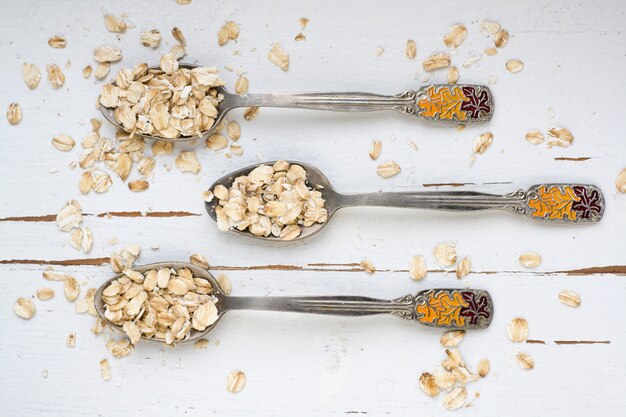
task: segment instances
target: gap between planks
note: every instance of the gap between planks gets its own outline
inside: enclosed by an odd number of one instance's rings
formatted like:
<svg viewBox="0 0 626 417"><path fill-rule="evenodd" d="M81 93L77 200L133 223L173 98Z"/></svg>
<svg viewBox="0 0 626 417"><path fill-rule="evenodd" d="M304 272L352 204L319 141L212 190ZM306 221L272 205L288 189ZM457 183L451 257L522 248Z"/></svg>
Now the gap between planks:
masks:
<svg viewBox="0 0 626 417"><path fill-rule="evenodd" d="M299 271L326 272L362 272L363 270L359 263L310 263L304 266L285 264L275 264L240 266L217 265L211 266L210 270L235 271L258 270ZM596 266L576 269L549 271L527 271L515 270L493 271L471 271L475 274L493 275L502 273L513 274L528 274L538 276L549 276L559 274L571 276L600 275L608 274L617 275L626 275L626 265L611 265L607 266ZM47 265L70 266L100 266L109 263L110 257L95 258L51 260L35 259L16 259L0 260L0 265ZM409 273L408 269L377 269L376 272ZM428 273L454 273L454 270L430 269Z"/></svg>

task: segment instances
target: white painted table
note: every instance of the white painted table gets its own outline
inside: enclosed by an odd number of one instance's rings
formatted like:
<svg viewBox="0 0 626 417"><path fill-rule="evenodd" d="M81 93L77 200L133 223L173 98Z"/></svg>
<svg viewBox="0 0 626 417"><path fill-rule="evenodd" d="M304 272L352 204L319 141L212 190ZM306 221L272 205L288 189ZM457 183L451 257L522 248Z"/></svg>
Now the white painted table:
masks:
<svg viewBox="0 0 626 417"><path fill-rule="evenodd" d="M459 349L473 367L484 356L493 363L490 376L469 386L470 395L480 392L472 407L457 411L463 415L552 416L618 415L626 409L625 305L626 293L626 196L615 193L614 178L625 165L624 150L626 91L626 3L618 1L577 3L557 1L503 3L379 1L256 2L195 0L185 7L171 0L147 2L16 1L4 4L0 32L2 109L15 100L21 104L25 116L17 127L1 121L0 230L0 320L4 328L1 350L0 414L29 416L208 415L444 415L441 399L427 398L417 385L420 373L433 370L444 356L439 331L426 331L390 316L355 319L251 312L229 314L210 337L211 345L204 351L185 346L172 349L142 343L127 359L113 359L104 347L104 337L91 335L92 316L74 314L74 306L63 298L61 284L53 301L35 301L38 311L30 322L16 317L11 307L19 296L30 297L39 287L51 285L40 276L49 264L74 275L94 288L111 275L108 254L129 243L142 245L140 263L187 259L192 252L205 253L216 272L230 275L236 295L343 294L393 297L431 287L452 286L489 289L494 298L497 313L490 329L468 334ZM256 121L244 122L240 111L231 115L242 124L244 155L230 159L196 145L203 170L196 176L165 169L175 156L160 157L148 192L133 194L117 179L107 194L82 196L77 185L80 171L68 168L82 150L60 153L49 144L52 136L65 131L80 141L88 132L100 83L80 76L96 45L111 44L122 47L125 67L144 61L153 62L174 43L169 30L178 25L188 40L189 61L246 69L253 92L304 91L366 91L392 94L423 84L422 59L444 48L441 38L451 24L466 24L471 34L453 58L464 82L485 83L493 75L497 107L494 119L487 127L437 128L394 114L351 115L263 109ZM204 212L200 193L217 177L261 158L304 160L322 168L340 191L413 190L432 184L461 183L461 188L503 192L545 181L574 181L598 184L605 192L607 211L602 223L587 227L561 227L533 224L505 213L463 215L400 210L354 209L341 211L323 233L306 242L276 246L219 232ZM96 240L91 253L84 255L70 247L52 219L67 199L79 200ZM65 87L54 91L44 78L37 90L29 91L20 78L22 62L65 64L70 61ZM456 240L459 256L471 256L474 271L461 281L438 270L431 250L438 242ZM478 22L485 18L501 22L511 33L510 45L466 70L461 65L491 43L479 33ZM574 144L566 149L529 145L523 135L532 128L545 129L564 125L575 134ZM389 180L380 179L366 151L372 138L384 141L381 161L396 159L403 173ZM516 345L506 339L505 324L516 315L528 318L532 343ZM103 13L127 14L136 27L119 36L104 29ZM487 129L494 133L494 145L470 167L471 140ZM290 53L291 65L286 74L267 61L267 50L279 40ZM217 47L216 31L229 18L242 27L238 43ZM408 278L408 260L415 254L425 254L431 273L419 284ZM249 381L236 396L225 391L225 378L232 369L243 369ZM157 51L139 45L139 31L154 28L160 29L165 39ZM568 287L582 294L583 305L574 310L557 302L557 292ZM516 258L526 249L541 253L544 263L534 271L522 268ZM537 364L533 371L520 371L513 355L519 350L532 354ZM98 361L109 358L114 376L109 383L100 379ZM402 50L408 37L418 41L417 60L406 59ZM504 71L507 58L523 59L526 68L516 75ZM50 49L46 40L57 33L68 40L67 49ZM302 15L310 19L304 43L294 41ZM370 276L358 269L362 258L371 259L380 271ZM77 332L76 348L65 347L66 335ZM232 89L236 75L223 69L222 75ZM125 214L149 210L157 213L146 217ZM407 138L419 145L417 153L407 146ZM434 74L433 81L443 82L446 72ZM94 216L105 212L120 212L111 218ZM113 237L120 239L117 247L106 244ZM114 129L105 125L101 131L110 136Z"/></svg>

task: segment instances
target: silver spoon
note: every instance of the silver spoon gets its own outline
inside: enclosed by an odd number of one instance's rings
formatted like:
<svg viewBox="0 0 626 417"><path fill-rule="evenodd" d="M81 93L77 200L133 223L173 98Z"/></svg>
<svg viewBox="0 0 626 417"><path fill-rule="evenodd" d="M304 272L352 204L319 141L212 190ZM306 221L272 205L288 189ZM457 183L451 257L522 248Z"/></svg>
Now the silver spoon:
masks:
<svg viewBox="0 0 626 417"><path fill-rule="evenodd" d="M542 222L570 224L599 222L603 215L605 205L603 195L600 189L593 185L557 183L539 184L502 195L490 194L472 191L426 191L404 192L381 192L354 194L342 194L335 191L330 182L320 170L308 164L295 161L286 161L301 166L306 170L308 185L321 191L329 219L324 223L316 223L308 227L303 227L300 235L292 240L300 240L313 235L326 226L334 213L341 208L353 206L372 206L457 211L503 210ZM235 171L217 180L211 185L210 190L221 184L228 188L237 177L249 174L252 170L262 164L256 164ZM271 235L267 237L254 235L246 230L230 229L235 232L247 236L265 240L284 241L279 237ZM210 202L205 203L206 210L212 219L217 221L215 208L219 201L215 198ZM276 161L263 163L272 166Z"/></svg>
<svg viewBox="0 0 626 417"><path fill-rule="evenodd" d="M223 315L229 311L238 310L277 311L346 316L365 316L379 314L390 314L429 327L449 329L482 329L488 327L493 317L493 302L488 292L483 290L457 289L436 289L422 290L415 295L409 294L392 300L388 300L356 296L308 296L264 297L236 297L226 295L220 288L215 278L206 270L192 264L180 262L161 262L132 268L141 273L154 269L167 268L175 269L188 268L195 277L206 279L212 286L214 295L218 300L216 304L218 315L218 320L202 332L193 330L190 337L177 343L191 342L203 337L215 327ZM109 321L105 316L105 308L102 296L104 289L114 280L121 278L125 274L119 274L101 285L95 295L95 307L98 315L110 325L122 332L122 327ZM157 339L145 339L149 340L163 342Z"/></svg>
<svg viewBox="0 0 626 417"><path fill-rule="evenodd" d="M409 115L413 115L420 119L455 124L488 122L491 118L494 110L493 97L488 87L479 85L452 85L441 84L424 86L417 90L409 90L397 95L389 96L366 93L343 92L339 93L293 93L249 94L241 95L229 93L223 86L214 87L223 98L218 107L218 113L210 130L203 132L201 136L189 136L171 139L136 133L144 138L156 140L190 140L208 137L228 112L236 108L247 107L276 107L348 112L364 112L384 110L390 110ZM115 118L114 110L98 104L99 110L108 121L123 131L123 127ZM180 68L194 69L200 66L191 64L180 64ZM159 70L159 66L148 68Z"/></svg>

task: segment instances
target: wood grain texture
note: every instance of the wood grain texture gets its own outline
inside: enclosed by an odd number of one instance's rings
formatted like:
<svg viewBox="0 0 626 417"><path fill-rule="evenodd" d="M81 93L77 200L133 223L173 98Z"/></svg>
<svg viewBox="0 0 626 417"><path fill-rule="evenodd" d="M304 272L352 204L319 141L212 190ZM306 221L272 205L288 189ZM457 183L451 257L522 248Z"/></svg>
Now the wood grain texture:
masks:
<svg viewBox="0 0 626 417"><path fill-rule="evenodd" d="M236 295L362 295L389 299L431 287L486 288L492 293L497 313L489 330L468 333L459 350L473 367L483 356L491 360L491 375L469 386L470 396L481 393L460 415L559 416L618 415L626 406L621 390L626 382L624 303L626 296L626 195L617 195L613 180L624 166L625 94L626 5L616 0L590 4L543 0L504 4L500 1L427 3L395 0L254 2L238 0L200 1L182 7L173 1L11 2L3 5L0 30L1 107L19 101L24 113L21 124L0 123L0 298L0 320L5 327L0 359L4 374L0 382L0 414L31 416L137 415L144 416L198 415L261 416L445 415L441 400L426 397L417 386L420 372L432 371L445 355L438 342L441 334L392 317L342 318L250 312L229 313L211 336L207 350L141 344L129 358L113 359L104 347L106 335L91 335L92 316L74 314L74 306L63 298L61 285L41 278L48 265L75 275L85 291L112 276L107 258L128 243L142 246L141 263L188 259L191 253L205 253L216 273L228 273ZM81 153L80 145L63 154L49 144L53 135L68 132L78 143L90 130L89 119L100 116L93 105L102 83L81 77L82 67L93 64L93 48L103 44L121 46L124 58L111 71L143 61L153 63L174 44L170 30L177 25L187 37L188 62L217 66L232 91L237 76L222 67L246 70L251 92L318 91L362 91L391 94L423 85L422 60L435 51L445 51L441 37L453 23L467 24L470 36L452 57L464 83L484 83L494 75L495 116L490 124L459 129L431 126L397 114L340 114L263 108L255 120L246 122L238 110L228 117L241 123L243 156L229 158L193 143L177 144L173 155L159 156L148 191L134 194L117 177L108 193L82 196L78 188L79 170L68 167ZM601 224L569 228L531 223L506 213L459 214L358 208L341 210L322 233L305 242L269 244L219 232L205 213L201 194L217 177L257 161L281 158L306 161L322 169L339 191L475 190L502 193L544 182L566 181L597 184L605 193L607 209ZM77 199L87 214L82 223L94 232L94 247L87 255L73 249L55 223L55 215L68 199ZM459 258L470 256L473 272L461 281L437 265L431 251L438 242L456 241ZM508 45L465 70L463 63L492 44L479 31L479 20L499 20L512 34ZM523 139L528 130L565 126L576 136L572 147L549 149L545 144L531 145ZM54 287L58 295L49 301L34 300L38 314L28 322L16 317L11 308L17 297L30 297L42 286ZM180 150L196 149L203 170L196 176L178 172L173 161ZM521 315L530 322L530 340L515 345L506 339L506 322ZM290 53L290 68L286 74L268 62L266 55L274 42L281 42ZM120 35L106 32L104 13L125 14L136 27ZM31 92L20 79L22 62L36 63L44 73L39 87ZM217 47L217 30L227 20L235 20L242 30L237 42ZM410 257L423 254L430 272L422 282L412 282L407 271ZM492 147L470 164L473 138L488 130L495 135ZM45 65L55 61L66 74L65 86L54 91L45 80ZM247 386L236 396L225 391L226 376L236 368L247 373ZM159 28L163 42L156 51L139 44L140 30ZM387 181L376 176L376 164L395 159L403 171ZM543 255L543 263L533 271L522 268L517 258L528 249ZM557 293L568 288L581 294L583 304L575 310L558 302ZM514 356L519 350L532 355L537 365L532 371L520 371ZM105 357L112 363L113 380L101 381L98 362ZM381 158L373 163L366 152L372 139L383 142ZM524 71L508 74L503 64L512 57L525 61ZM67 37L67 49L50 49L46 40L56 34ZM408 38L417 40L417 58L409 61L403 53ZM364 257L372 261L380 272L368 276L358 266ZM302 43L294 40L302 16L310 18ZM65 347L67 333L77 332L76 348ZM434 74L430 82L445 82L445 71ZM110 137L115 130L104 124L101 133Z"/></svg>

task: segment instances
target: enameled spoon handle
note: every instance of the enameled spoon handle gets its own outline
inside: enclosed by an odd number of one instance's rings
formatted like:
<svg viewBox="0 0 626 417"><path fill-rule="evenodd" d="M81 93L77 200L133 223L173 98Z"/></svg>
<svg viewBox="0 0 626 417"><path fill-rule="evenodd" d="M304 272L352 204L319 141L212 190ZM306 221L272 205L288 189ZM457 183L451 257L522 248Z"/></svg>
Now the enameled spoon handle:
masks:
<svg viewBox="0 0 626 417"><path fill-rule="evenodd" d="M400 94L390 96L355 92L319 93L285 93L233 95L224 102L230 107L274 107L307 109L346 112L366 112L384 110L393 110L404 114L415 115L422 119L444 122L464 123L469 122L485 122L492 118L493 110L493 99L490 91L486 86L468 85L431 85L416 90L408 90Z"/></svg>
<svg viewBox="0 0 626 417"><path fill-rule="evenodd" d="M488 326L492 318L493 308L491 299L487 291L475 290L438 289L423 291L415 295L409 294L393 300L387 300L365 297L351 296L261 297L234 297L228 296L223 298L219 307L225 312L232 310L254 310L277 311L348 316L362 316L378 314L391 314L409 320L415 320L420 324L433 327L456 328L483 328Z"/></svg>
<svg viewBox="0 0 626 417"><path fill-rule="evenodd" d="M515 214L523 215L535 220L565 223L582 223L597 222L601 219L604 212L604 200L601 190L597 187L592 185L572 184L539 184L531 187L527 190L522 189L503 195L490 194L472 191L414 192L387 192L341 195L340 200L340 206L378 206L456 211L471 211L495 209L505 210Z"/></svg>

